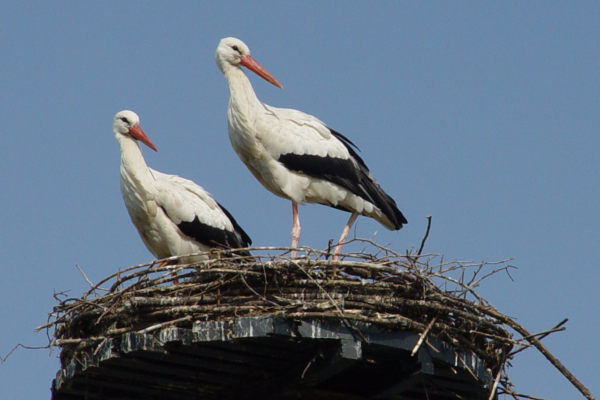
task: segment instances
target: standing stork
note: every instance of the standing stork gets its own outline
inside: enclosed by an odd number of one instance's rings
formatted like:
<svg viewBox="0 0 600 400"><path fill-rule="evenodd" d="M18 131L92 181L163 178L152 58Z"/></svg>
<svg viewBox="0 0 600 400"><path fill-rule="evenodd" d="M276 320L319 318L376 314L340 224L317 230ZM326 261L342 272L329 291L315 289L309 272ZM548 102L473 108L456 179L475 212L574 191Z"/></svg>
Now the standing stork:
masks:
<svg viewBox="0 0 600 400"><path fill-rule="evenodd" d="M140 127L138 114L125 110L116 114L113 121L113 130L121 150L120 186L123 198L130 217L146 247L158 259L208 251L213 248L246 248L252 241L227 210L213 199L211 195L198 185L191 181L178 176L165 174L147 167L138 140L157 152L156 147ZM183 257L178 263L190 263L208 259L206 255ZM242 251L238 255L247 255L250 253Z"/></svg>
<svg viewBox="0 0 600 400"><path fill-rule="evenodd" d="M399 230L407 221L392 198L378 185L362 159L353 148L357 148L348 138L328 127L317 118L297 110L272 107L259 101L250 82L240 66L244 66L277 87L282 88L278 81L251 56L248 46L239 39L229 37L221 40L216 51L216 63L228 82L230 96L228 110L228 124L229 138L236 153L254 176L269 192L292 201L293 227L291 232L292 248L296 248L300 237L301 230L298 213L298 204L309 203L318 203L350 212L351 216L334 251L334 259L338 259L341 248L353 223L359 214L374 218L389 230Z"/></svg>

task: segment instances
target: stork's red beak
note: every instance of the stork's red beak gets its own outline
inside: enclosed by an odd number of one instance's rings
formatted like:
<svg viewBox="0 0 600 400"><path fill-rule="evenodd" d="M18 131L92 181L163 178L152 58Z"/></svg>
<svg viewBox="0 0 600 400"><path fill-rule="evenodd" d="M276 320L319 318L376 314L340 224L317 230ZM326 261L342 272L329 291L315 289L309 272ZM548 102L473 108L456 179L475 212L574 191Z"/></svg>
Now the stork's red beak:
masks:
<svg viewBox="0 0 600 400"><path fill-rule="evenodd" d="M280 83L261 65L249 55L246 55L241 58L240 64L244 66L258 75L270 83L278 87L279 88L283 89Z"/></svg>
<svg viewBox="0 0 600 400"><path fill-rule="evenodd" d="M136 125L135 125L129 129L129 133L136 139L140 141L155 151L158 152L158 150L151 140L148 137L140 127L137 123Z"/></svg>

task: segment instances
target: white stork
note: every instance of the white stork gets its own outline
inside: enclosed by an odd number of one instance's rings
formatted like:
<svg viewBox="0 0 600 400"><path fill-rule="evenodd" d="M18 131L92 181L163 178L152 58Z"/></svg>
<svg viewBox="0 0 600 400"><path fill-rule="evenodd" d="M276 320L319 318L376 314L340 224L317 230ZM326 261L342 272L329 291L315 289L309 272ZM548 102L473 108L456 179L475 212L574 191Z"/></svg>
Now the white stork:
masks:
<svg viewBox="0 0 600 400"><path fill-rule="evenodd" d="M276 195L291 200L293 213L292 248L297 247L301 231L298 214L298 204L309 203L318 203L350 212L351 216L343 231L334 253L334 259L337 259L350 228L359 214L373 218L390 230L399 230L407 221L397 207L395 202L377 183L362 159L352 147L356 147L348 138L328 127L317 118L297 110L272 107L259 101L250 82L240 66L246 67L277 87L282 88L278 81L251 56L248 46L240 40L232 37L221 39L215 54L216 63L228 81L230 96L228 110L228 124L229 138L236 153L254 176L264 187Z"/></svg>
<svg viewBox="0 0 600 400"><path fill-rule="evenodd" d="M121 150L121 192L130 217L144 243L148 249L157 259L208 251L212 248L243 248L251 244L251 239L226 209L214 200L210 194L193 182L178 176L161 173L148 167L143 156L138 140L157 152L156 147L140 127L138 114L125 110L116 114L113 121L113 129ZM207 255L182 258L178 263L189 263L208 259ZM239 255L249 255L246 251Z"/></svg>

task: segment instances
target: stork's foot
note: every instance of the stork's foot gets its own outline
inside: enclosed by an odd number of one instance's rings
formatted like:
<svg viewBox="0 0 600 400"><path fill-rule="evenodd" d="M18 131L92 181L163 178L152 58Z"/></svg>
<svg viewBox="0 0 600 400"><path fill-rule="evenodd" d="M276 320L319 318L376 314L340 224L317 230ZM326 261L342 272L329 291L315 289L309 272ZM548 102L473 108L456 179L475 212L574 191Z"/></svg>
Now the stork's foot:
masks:
<svg viewBox="0 0 600 400"><path fill-rule="evenodd" d="M169 265L169 262L167 261L162 261L156 266L159 267L163 267ZM172 271L171 276L176 277L177 275L177 273ZM175 284L179 284L179 283L178 279L174 279L173 282Z"/></svg>

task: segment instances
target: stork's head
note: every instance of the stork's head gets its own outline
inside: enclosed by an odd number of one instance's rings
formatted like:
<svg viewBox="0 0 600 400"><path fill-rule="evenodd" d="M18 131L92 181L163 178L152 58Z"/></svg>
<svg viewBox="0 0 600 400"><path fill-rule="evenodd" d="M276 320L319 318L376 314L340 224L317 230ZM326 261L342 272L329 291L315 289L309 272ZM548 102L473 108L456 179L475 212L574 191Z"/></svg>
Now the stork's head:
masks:
<svg viewBox="0 0 600 400"><path fill-rule="evenodd" d="M232 37L228 37L221 40L217 48L215 56L216 62L220 70L224 73L229 66L244 66L258 75L270 83L280 88L283 88L276 79L263 67L255 60L250 56L250 50L246 44L240 40Z"/></svg>
<svg viewBox="0 0 600 400"><path fill-rule="evenodd" d="M116 135L120 135L127 136L140 141L152 149L158 152L157 148L140 127L139 124L139 117L134 111L125 110L117 113L114 118L113 123L113 129Z"/></svg>

